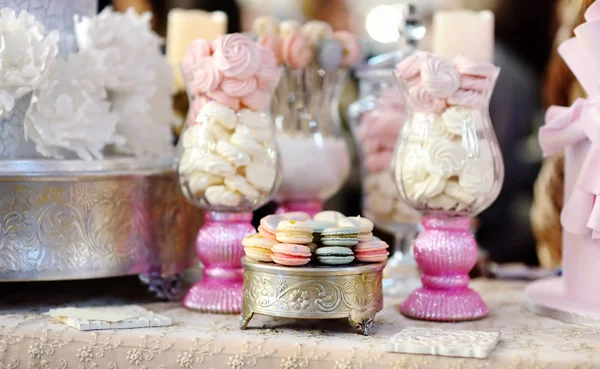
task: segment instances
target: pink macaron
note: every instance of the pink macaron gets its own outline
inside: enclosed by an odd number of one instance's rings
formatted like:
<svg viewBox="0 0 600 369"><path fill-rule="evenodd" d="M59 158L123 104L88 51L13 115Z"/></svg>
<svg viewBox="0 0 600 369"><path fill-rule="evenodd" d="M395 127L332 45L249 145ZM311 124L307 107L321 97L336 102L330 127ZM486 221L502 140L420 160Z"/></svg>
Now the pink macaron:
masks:
<svg viewBox="0 0 600 369"><path fill-rule="evenodd" d="M370 241L361 242L356 245L354 249L354 254L357 261L370 263L371 262L382 262L386 260L389 254L387 250L388 244L381 240L373 237Z"/></svg>
<svg viewBox="0 0 600 369"><path fill-rule="evenodd" d="M257 231L267 238L274 240L276 239L277 225L285 218L279 215L271 214L273 215L268 215L262 218L259 226Z"/></svg>
<svg viewBox="0 0 600 369"><path fill-rule="evenodd" d="M281 243L272 247L271 251L273 252L272 259L276 264L287 266L301 266L306 264L310 262L311 258L311 252L309 247L301 245L289 244Z"/></svg>

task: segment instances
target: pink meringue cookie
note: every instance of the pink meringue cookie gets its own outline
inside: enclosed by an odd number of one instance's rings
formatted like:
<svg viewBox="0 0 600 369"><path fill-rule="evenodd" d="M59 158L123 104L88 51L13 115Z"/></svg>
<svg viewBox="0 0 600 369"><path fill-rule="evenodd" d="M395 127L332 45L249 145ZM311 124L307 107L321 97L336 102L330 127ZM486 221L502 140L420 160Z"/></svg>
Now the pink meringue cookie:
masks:
<svg viewBox="0 0 600 369"><path fill-rule="evenodd" d="M215 59L217 68L221 70L226 77L233 77L243 79L249 78L259 69L260 63L260 55L256 44L246 36L238 33L221 36L215 41L215 50L213 55Z"/></svg>
<svg viewBox="0 0 600 369"><path fill-rule="evenodd" d="M450 96L459 89L460 83L460 76L458 72L451 62L443 58L433 55L428 55L421 65L421 71L420 75L423 86L432 96L439 98L446 98Z"/></svg>
<svg viewBox="0 0 600 369"><path fill-rule="evenodd" d="M391 165L393 155L393 151L384 151L368 155L365 159L365 165L368 171L373 173L378 172L385 170L389 170Z"/></svg>
<svg viewBox="0 0 600 369"><path fill-rule="evenodd" d="M361 46L356 36L352 32L346 31L337 31L333 33L333 37L341 43L344 51L344 55L341 64L342 67L350 67L356 64L359 60L361 56Z"/></svg>
<svg viewBox="0 0 600 369"><path fill-rule="evenodd" d="M486 97L482 94L471 90L466 90L460 89L446 100L449 105L457 105L470 107L475 108L481 108L487 105Z"/></svg>
<svg viewBox="0 0 600 369"><path fill-rule="evenodd" d="M224 92L221 88L217 88L217 89L209 91L207 94L208 97L223 105L224 105L236 111L240 109L240 99L230 96Z"/></svg>
<svg viewBox="0 0 600 369"><path fill-rule="evenodd" d="M208 92L208 91L216 89L223 80L223 73L216 67L214 58L208 55L207 57L201 58L189 71L185 77L188 87L189 92L193 94L199 94Z"/></svg>
<svg viewBox="0 0 600 369"><path fill-rule="evenodd" d="M453 61L454 66L461 75L468 75L482 77L491 77L498 73L499 68L490 63L484 62L480 62L461 56L457 56Z"/></svg>
<svg viewBox="0 0 600 369"><path fill-rule="evenodd" d="M416 77L420 76L422 62L429 53L420 51L405 57L395 68L394 72L397 79L403 82L406 82Z"/></svg>
<svg viewBox="0 0 600 369"><path fill-rule="evenodd" d="M415 111L426 112L440 113L446 108L446 104L444 99L438 98L435 97L428 92L423 85L424 84L420 84L413 87L409 89L409 97L413 107Z"/></svg>
<svg viewBox="0 0 600 369"><path fill-rule="evenodd" d="M312 62L314 55L311 45L307 38L301 33L295 32L283 41L282 54L282 58L287 64L289 66L293 68L305 68Z"/></svg>
<svg viewBox="0 0 600 369"><path fill-rule="evenodd" d="M242 104L254 111L261 111L267 108L269 105L272 97L270 93L264 90L259 89L255 89L252 93L241 98Z"/></svg>
<svg viewBox="0 0 600 369"><path fill-rule="evenodd" d="M204 39L197 39L190 44L187 49L185 53L184 57L182 61L182 67L186 73L194 67L202 59L212 54L211 46L210 42Z"/></svg>
<svg viewBox="0 0 600 369"><path fill-rule="evenodd" d="M241 97L249 94L254 91L257 87L257 79L254 77L243 79L225 77L222 83L221 87L224 92L230 96L235 97Z"/></svg>
<svg viewBox="0 0 600 369"><path fill-rule="evenodd" d="M272 51L273 54L278 65L282 62L282 40L280 36L276 33L267 33L260 36L257 41L258 45L260 45Z"/></svg>
<svg viewBox="0 0 600 369"><path fill-rule="evenodd" d="M489 79L485 78L478 77L466 75L462 75L460 81L460 89L467 90L473 90L477 92L484 93L489 86L490 86Z"/></svg>

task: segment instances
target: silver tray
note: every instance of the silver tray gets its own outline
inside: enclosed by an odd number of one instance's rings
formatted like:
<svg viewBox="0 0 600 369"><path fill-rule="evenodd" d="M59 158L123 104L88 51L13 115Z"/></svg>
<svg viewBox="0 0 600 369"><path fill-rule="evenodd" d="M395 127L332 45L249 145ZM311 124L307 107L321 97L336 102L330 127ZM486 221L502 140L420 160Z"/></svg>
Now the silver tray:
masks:
<svg viewBox="0 0 600 369"><path fill-rule="evenodd" d="M48 160L0 161L0 281L29 281L83 279L140 274L173 275L188 267L193 259L193 240L201 222L200 212L185 201L178 188L171 160L112 159L88 162L76 160Z"/></svg>

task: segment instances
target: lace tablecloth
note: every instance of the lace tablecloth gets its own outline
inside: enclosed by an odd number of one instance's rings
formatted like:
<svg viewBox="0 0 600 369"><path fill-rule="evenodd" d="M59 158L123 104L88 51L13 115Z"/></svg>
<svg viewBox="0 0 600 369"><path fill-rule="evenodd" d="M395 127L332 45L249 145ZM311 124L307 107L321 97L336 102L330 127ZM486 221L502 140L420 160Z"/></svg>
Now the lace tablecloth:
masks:
<svg viewBox="0 0 600 369"><path fill-rule="evenodd" d="M377 316L373 335L366 337L349 331L345 321L322 322L299 322L255 316L246 332L238 330L238 316L209 315L188 311L175 303L141 303L148 309L172 317L174 325L168 328L86 332L80 332L56 322L42 314L51 305L64 305L67 301L52 297L62 292L46 286L39 293L44 303L12 301L5 291L0 292L0 310L0 369L38 368L43 369L71 368L92 369L150 368L171 369L209 368L228 369L257 368L313 368L354 369L371 368L416 369L424 368L449 369L504 368L508 369L541 368L565 368L582 369L600 367L600 332L591 328L570 325L532 314L523 307L522 295L525 283L481 280L473 283L475 288L481 292L490 309L490 317L477 322L450 324L437 324L408 320L397 312L396 307L400 300L386 299L384 309ZM482 360L385 353L385 344L393 334L408 326L466 329L503 332L501 342L488 359ZM130 296L126 302L136 297L122 291L127 285L114 280L106 280L107 285L120 290L122 296ZM108 297L97 298L92 303L117 303L125 300ZM11 293L23 293L17 286Z"/></svg>

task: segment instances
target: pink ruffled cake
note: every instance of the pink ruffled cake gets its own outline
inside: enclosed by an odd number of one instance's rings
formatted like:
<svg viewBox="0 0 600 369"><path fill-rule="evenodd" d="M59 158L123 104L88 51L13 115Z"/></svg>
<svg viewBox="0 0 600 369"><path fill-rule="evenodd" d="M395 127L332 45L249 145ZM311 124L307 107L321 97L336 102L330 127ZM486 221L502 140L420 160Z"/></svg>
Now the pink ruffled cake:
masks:
<svg viewBox="0 0 600 369"><path fill-rule="evenodd" d="M563 277L534 282L526 290L527 303L532 310L564 321L600 327L600 202L598 198L600 191L600 149L597 145L600 140L598 129L598 93L600 93L600 59L600 48L597 41L600 34L600 2L595 2L585 13L586 22L575 29L575 36L561 44L558 51L589 96L588 99L578 99L569 107L550 106L546 114L545 125L540 129L539 138L545 156L565 151L565 203L561 216L561 221L563 228Z"/></svg>

